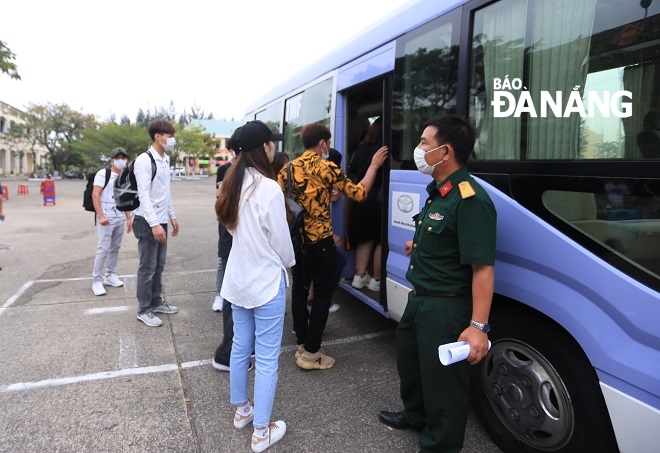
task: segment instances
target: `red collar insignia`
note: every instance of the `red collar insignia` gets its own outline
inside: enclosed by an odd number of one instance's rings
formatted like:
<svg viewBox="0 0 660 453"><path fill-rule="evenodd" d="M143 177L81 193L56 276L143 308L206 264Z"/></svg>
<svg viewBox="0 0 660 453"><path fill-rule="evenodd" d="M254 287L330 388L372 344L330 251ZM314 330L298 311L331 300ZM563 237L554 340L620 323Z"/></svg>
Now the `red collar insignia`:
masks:
<svg viewBox="0 0 660 453"><path fill-rule="evenodd" d="M453 187L451 183L451 181L447 181L444 185L439 188L438 190L441 196L444 197L451 191Z"/></svg>

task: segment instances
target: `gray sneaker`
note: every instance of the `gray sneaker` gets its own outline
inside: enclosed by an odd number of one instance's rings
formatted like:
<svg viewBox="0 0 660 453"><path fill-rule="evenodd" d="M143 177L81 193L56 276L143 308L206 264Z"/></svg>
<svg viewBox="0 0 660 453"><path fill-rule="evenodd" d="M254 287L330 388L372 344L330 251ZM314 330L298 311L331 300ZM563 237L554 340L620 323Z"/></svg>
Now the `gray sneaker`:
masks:
<svg viewBox="0 0 660 453"><path fill-rule="evenodd" d="M157 327L162 325L162 321L158 317L154 315L152 311L148 311L137 315L137 319L141 321L147 325L148 326L153 327Z"/></svg>
<svg viewBox="0 0 660 453"><path fill-rule="evenodd" d="M161 304L153 309L153 312L158 313L170 314L174 314L178 312L178 307L169 304L163 301Z"/></svg>

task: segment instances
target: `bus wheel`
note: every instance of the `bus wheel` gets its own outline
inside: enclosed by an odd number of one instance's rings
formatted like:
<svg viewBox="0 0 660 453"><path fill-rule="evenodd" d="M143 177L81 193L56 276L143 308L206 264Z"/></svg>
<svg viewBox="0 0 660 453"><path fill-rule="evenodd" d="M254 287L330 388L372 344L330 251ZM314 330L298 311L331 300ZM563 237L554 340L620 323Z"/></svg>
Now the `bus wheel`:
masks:
<svg viewBox="0 0 660 453"><path fill-rule="evenodd" d="M472 405L493 441L506 453L563 451L570 452L614 452L618 451L607 409L593 368L583 351L566 331L549 320L538 315L522 312L510 306L507 310L493 311L490 321L493 328L491 337L492 345L490 352L479 365L472 367Z"/></svg>

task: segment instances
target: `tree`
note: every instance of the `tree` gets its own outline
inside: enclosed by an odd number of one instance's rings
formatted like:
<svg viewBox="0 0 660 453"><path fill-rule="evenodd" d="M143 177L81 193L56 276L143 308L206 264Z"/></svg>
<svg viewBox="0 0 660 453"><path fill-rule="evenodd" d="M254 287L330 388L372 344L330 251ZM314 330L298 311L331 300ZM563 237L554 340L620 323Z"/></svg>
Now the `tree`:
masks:
<svg viewBox="0 0 660 453"><path fill-rule="evenodd" d="M132 125L118 125L113 122L107 122L94 129L86 129L83 133L81 139L72 145L73 149L78 152L81 156L85 156L84 163L84 167L98 167L100 163L108 160L111 150L117 147L124 148L130 157L134 159L142 152L147 150L150 146L151 140L145 128L136 124Z"/></svg>
<svg viewBox="0 0 660 453"><path fill-rule="evenodd" d="M204 156L208 156L212 149L213 145L213 137L209 134L204 132L204 127L197 125L193 126L189 126L181 130L176 132L176 147L171 153L172 160L176 163L180 154L186 155L190 157L199 158Z"/></svg>
<svg viewBox="0 0 660 453"><path fill-rule="evenodd" d="M66 104L53 104L49 103L45 105L37 105L31 104L28 109L27 126L34 135L37 142L41 144L48 149L53 169L58 170L65 165L80 164L81 158L73 148L73 143L81 138L86 129L93 129L97 127L95 116L73 110Z"/></svg>
<svg viewBox="0 0 660 453"><path fill-rule="evenodd" d="M15 59L15 55L9 48L6 43L0 40L0 72L8 74L10 78L20 80L21 78L17 71L17 68L14 61Z"/></svg>

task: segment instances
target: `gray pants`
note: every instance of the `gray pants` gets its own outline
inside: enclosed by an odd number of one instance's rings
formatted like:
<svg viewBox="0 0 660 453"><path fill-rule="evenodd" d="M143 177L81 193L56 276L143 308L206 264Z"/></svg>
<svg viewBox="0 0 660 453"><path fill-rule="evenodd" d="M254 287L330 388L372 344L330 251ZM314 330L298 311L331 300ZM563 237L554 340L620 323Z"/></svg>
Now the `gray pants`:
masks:
<svg viewBox="0 0 660 453"><path fill-rule="evenodd" d="M106 226L97 223L97 232L98 238L97 249L93 271L93 282L102 282L104 266L107 258L107 274L108 276L116 273L118 258L118 254L122 240L125 222L125 216L109 218L110 225Z"/></svg>
<svg viewBox="0 0 660 453"><path fill-rule="evenodd" d="M163 243L156 242L152 232L152 229L147 222L142 216L135 216L133 223L133 231L135 236L138 240L139 264L137 275L137 286L138 314L141 314L158 306L162 303L162 274L166 262L167 242ZM167 236L167 224L161 224Z"/></svg>

